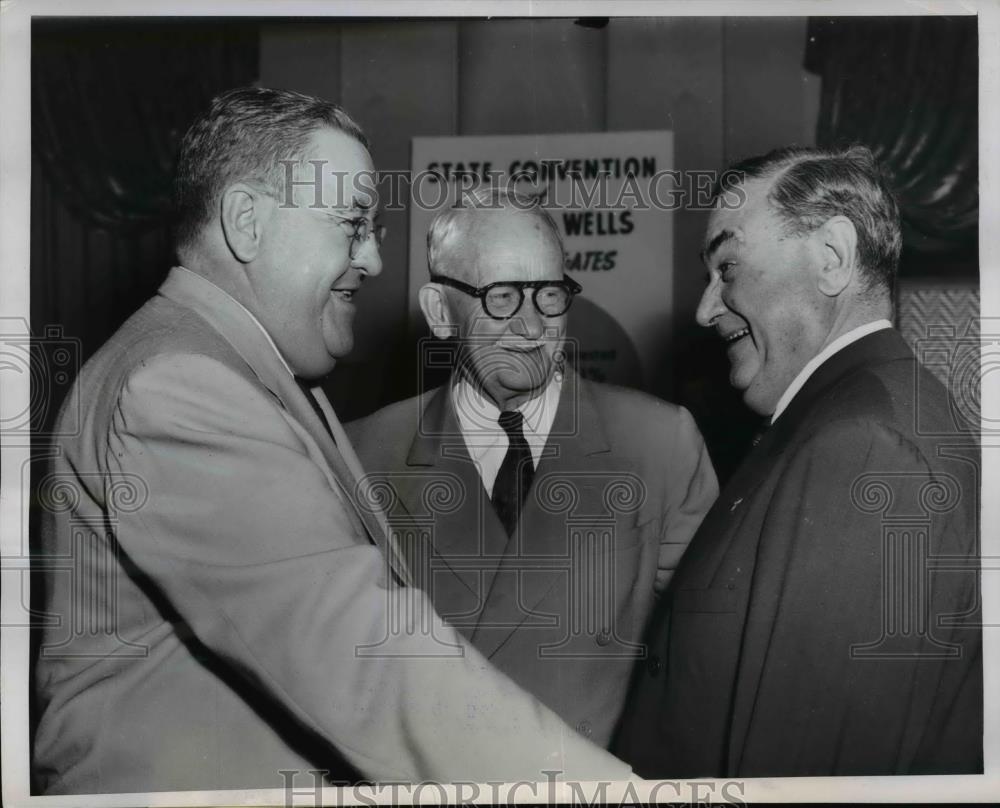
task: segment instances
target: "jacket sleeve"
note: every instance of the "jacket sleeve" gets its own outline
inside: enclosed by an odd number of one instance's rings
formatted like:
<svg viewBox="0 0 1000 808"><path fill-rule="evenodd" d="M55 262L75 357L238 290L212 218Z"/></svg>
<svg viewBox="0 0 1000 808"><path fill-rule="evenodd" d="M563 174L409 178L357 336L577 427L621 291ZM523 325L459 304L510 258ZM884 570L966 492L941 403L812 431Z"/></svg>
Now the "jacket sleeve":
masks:
<svg viewBox="0 0 1000 808"><path fill-rule="evenodd" d="M385 561L353 526L344 502L274 399L221 363L201 356L160 356L130 375L121 393L106 446L110 486L123 474L141 475L150 491L148 501L133 513L123 514L116 532L122 548L205 645L254 686L268 692L300 721L328 739L365 775L380 780L546 780L545 770L559 770L565 778L624 779L631 773L623 763L578 736L546 708L511 682L438 618L420 590L381 587Z"/></svg>
<svg viewBox="0 0 1000 808"><path fill-rule="evenodd" d="M662 594L688 545L719 493L718 482L702 436L689 412L680 407L672 444L673 450L663 461L668 470L668 490L665 497L666 511L663 518L654 588L657 594Z"/></svg>
<svg viewBox="0 0 1000 808"><path fill-rule="evenodd" d="M975 482L961 476L960 464L930 459L898 432L876 423L852 420L829 424L794 452L770 502L760 536L740 659L733 713L729 770L741 776L920 773L921 749L935 765L963 755L961 748L975 749L980 721L974 708L960 718L954 715L959 705L976 705L978 631L952 629L941 619L975 609L977 576L953 570L929 574L928 557L942 556L975 558Z"/></svg>

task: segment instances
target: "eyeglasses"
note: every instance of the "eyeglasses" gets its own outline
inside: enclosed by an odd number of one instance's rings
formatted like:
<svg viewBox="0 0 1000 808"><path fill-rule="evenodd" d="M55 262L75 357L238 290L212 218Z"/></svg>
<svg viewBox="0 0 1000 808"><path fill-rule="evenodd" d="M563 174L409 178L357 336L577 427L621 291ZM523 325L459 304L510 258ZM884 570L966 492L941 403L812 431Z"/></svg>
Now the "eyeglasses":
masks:
<svg viewBox="0 0 1000 808"><path fill-rule="evenodd" d="M386 226L375 222L364 216L348 217L335 213L330 213L312 208L305 209L312 213L318 213L322 216L332 218L339 224L344 224L351 228L351 233L349 245L349 259L354 260L361 244L366 242L374 235L377 245L381 247L387 232ZM270 191L264 190L265 194L280 201L279 197Z"/></svg>
<svg viewBox="0 0 1000 808"><path fill-rule="evenodd" d="M361 244L368 241L370 237L374 236L377 245L382 246L387 230L386 226L372 221L365 217L348 218L333 213L338 222L350 226L352 230L349 247L349 259L355 259Z"/></svg>
<svg viewBox="0 0 1000 808"><path fill-rule="evenodd" d="M438 274L431 274L431 281L452 287L479 299L485 313L493 319L500 320L510 319L517 314L523 304L525 296L525 289L532 289L532 302L539 314L545 317L557 317L566 313L570 307L574 296L582 291L582 286L570 277L564 275L562 281L504 281L492 283L478 288L457 280Z"/></svg>

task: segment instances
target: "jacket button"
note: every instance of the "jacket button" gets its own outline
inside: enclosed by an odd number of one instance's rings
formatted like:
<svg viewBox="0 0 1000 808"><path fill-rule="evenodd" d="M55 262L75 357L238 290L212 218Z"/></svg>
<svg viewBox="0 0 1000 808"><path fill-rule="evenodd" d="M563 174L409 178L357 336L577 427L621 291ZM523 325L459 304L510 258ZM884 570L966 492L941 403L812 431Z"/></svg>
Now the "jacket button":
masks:
<svg viewBox="0 0 1000 808"><path fill-rule="evenodd" d="M610 633L606 631L601 631L603 632L598 633L595 639L597 645L602 647L608 645L611 640Z"/></svg>
<svg viewBox="0 0 1000 808"><path fill-rule="evenodd" d="M657 677L662 668L662 664L660 658L655 655L651 655L647 661L647 668L650 675L654 677Z"/></svg>
<svg viewBox="0 0 1000 808"><path fill-rule="evenodd" d="M579 734L584 737L589 738L592 734L592 728L590 722L586 720L582 720L577 724L576 729Z"/></svg>

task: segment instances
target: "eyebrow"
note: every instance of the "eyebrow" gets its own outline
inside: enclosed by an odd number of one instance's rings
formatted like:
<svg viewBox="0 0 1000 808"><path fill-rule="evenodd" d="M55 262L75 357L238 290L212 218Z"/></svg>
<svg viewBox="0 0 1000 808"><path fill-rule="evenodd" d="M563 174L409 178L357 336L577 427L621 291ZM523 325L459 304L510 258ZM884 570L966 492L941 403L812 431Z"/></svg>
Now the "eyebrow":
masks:
<svg viewBox="0 0 1000 808"><path fill-rule="evenodd" d="M718 249L725 243L732 240L736 240L737 237L734 231L728 229L724 229L713 237L701 253L701 258L703 263L707 263Z"/></svg>

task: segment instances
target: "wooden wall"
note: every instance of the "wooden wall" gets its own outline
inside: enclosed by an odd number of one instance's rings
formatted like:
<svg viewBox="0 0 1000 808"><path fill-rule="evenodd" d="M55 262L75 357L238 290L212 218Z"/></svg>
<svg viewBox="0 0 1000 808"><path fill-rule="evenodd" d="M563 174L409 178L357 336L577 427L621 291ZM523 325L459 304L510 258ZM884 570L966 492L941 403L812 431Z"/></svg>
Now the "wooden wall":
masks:
<svg viewBox="0 0 1000 808"><path fill-rule="evenodd" d="M818 104L819 81L801 68L806 39L806 18L687 18L614 18L603 28L585 28L568 19L504 20L329 21L264 24L261 34L260 83L312 93L339 102L364 126L372 141L374 159L379 169L408 169L412 136L669 129L675 132L677 169L717 169L736 158L790 143L812 144ZM383 214L391 233L382 251L386 270L359 296L356 351L333 378L354 372L367 380L369 392L347 398L330 391L347 416L365 413L407 386L379 388L375 380L390 377L386 346L405 339L408 213L400 209ZM705 276L697 258L706 214L680 210L675 219L674 291L678 347L686 343Z"/></svg>

